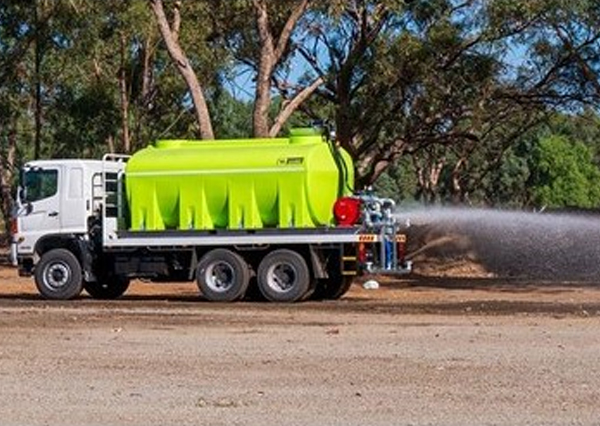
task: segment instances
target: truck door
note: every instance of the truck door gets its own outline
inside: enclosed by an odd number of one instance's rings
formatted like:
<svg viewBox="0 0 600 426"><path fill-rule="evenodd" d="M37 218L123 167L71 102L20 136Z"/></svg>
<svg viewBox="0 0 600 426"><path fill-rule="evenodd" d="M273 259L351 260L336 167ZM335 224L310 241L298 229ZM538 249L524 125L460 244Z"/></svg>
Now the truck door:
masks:
<svg viewBox="0 0 600 426"><path fill-rule="evenodd" d="M24 171L24 177L23 192L21 195L21 201L25 210L24 214L20 214L20 225L23 232L27 232L30 236L35 238L36 233L40 236L50 234L56 232L60 232L60 217L59 182L60 177L59 168L50 167L44 168L35 167Z"/></svg>
<svg viewBox="0 0 600 426"><path fill-rule="evenodd" d="M85 232L87 225L86 202L84 199L84 170L81 166L64 167L62 183L61 181L60 186L62 195L60 198L60 221L61 231L65 233L78 233Z"/></svg>

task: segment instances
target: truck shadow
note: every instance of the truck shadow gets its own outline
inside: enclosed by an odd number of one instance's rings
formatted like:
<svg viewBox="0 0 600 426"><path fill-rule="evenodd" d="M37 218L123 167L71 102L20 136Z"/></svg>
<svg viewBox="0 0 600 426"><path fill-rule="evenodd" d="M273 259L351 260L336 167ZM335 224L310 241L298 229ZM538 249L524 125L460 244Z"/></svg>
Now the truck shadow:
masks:
<svg viewBox="0 0 600 426"><path fill-rule="evenodd" d="M549 293L560 293L584 288L587 289L596 289L600 291L600 281L588 279L570 280L556 279L556 280L521 277L496 277L482 278L460 277L434 277L414 275L409 279L403 280L403 286L414 291L419 288L428 289L433 289L437 288L449 290L476 290L493 292L514 293L536 293L540 292ZM393 283L386 285L394 286Z"/></svg>
<svg viewBox="0 0 600 426"><path fill-rule="evenodd" d="M594 306L600 303L600 282L588 280L540 280L528 278L511 278L431 277L414 274L400 279L385 277L376 277L380 284L379 290L366 290L362 288L362 280L355 283L347 294L339 300L316 301L312 300L292 305L268 303L255 295L242 301L230 304L208 302L195 288L195 284L157 284L136 282L128 293L115 300L95 300L84 292L73 301L53 301L42 298L36 291L33 281L22 279L16 281L5 274L0 281L0 300L4 306L17 306L21 304L75 305L117 307L122 304L130 306L148 306L175 307L184 305L217 306L227 309L242 306L260 306L268 309L286 307L291 310L304 309L366 311L377 312L380 308L386 311L402 313L419 312L516 312L552 312L554 308L571 312L581 311L582 302L590 304L589 310L600 312L600 307ZM578 293L585 293L586 300L580 295L573 298Z"/></svg>

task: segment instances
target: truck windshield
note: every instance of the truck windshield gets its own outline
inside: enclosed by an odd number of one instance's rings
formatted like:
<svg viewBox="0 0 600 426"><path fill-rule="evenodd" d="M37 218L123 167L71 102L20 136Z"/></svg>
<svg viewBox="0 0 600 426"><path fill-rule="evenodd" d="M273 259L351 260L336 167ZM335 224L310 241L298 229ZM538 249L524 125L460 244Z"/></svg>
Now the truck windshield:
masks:
<svg viewBox="0 0 600 426"><path fill-rule="evenodd" d="M21 201L26 203L29 202L33 202L53 196L57 192L58 184L58 170L48 170L35 168L25 170L23 174L22 184Z"/></svg>

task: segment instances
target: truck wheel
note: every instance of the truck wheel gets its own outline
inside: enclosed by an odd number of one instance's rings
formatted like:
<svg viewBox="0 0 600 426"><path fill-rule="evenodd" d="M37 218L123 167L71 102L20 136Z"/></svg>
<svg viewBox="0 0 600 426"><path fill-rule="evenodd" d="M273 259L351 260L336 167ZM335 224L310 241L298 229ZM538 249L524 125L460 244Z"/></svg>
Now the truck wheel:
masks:
<svg viewBox="0 0 600 426"><path fill-rule="evenodd" d="M54 249L45 253L35 268L34 276L37 288L42 296L49 299L64 300L75 298L81 293L83 284L82 281L82 272L80 263L73 253L65 249Z"/></svg>
<svg viewBox="0 0 600 426"><path fill-rule="evenodd" d="M296 252L285 249L281 249L272 252L263 259L258 268L257 279L259 289L266 299L276 302L293 302L301 300L307 294L311 287L310 273L306 262L302 256Z"/></svg>
<svg viewBox="0 0 600 426"><path fill-rule="evenodd" d="M120 277L115 277L101 278L101 281L93 282L84 282L83 287L92 298L99 299L109 300L118 298L126 292L129 286L130 282L129 278L125 277Z"/></svg>
<svg viewBox="0 0 600 426"><path fill-rule="evenodd" d="M223 249L215 249L203 256L198 265L196 274L198 287L204 296L210 301L231 302L242 298L245 294L249 284L250 276L250 272L247 264L241 256L229 250Z"/></svg>
<svg viewBox="0 0 600 426"><path fill-rule="evenodd" d="M355 276L343 276L339 277L331 278L319 281L314 297L316 299L335 300L341 298L350 288L354 280Z"/></svg>

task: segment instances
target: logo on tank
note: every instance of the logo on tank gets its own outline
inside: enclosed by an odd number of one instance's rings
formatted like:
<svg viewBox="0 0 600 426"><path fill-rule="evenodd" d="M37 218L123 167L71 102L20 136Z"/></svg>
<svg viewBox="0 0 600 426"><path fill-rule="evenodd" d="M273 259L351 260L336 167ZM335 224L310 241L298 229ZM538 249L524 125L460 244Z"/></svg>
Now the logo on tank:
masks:
<svg viewBox="0 0 600 426"><path fill-rule="evenodd" d="M285 157L283 158L279 158L277 161L277 165L279 166L298 165L302 165L304 161L304 157Z"/></svg>

